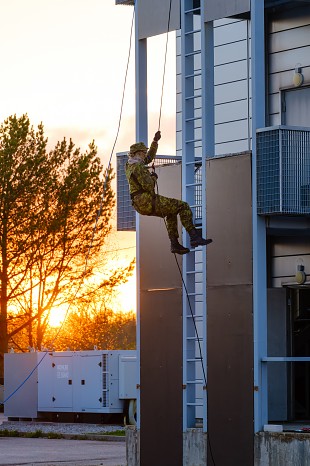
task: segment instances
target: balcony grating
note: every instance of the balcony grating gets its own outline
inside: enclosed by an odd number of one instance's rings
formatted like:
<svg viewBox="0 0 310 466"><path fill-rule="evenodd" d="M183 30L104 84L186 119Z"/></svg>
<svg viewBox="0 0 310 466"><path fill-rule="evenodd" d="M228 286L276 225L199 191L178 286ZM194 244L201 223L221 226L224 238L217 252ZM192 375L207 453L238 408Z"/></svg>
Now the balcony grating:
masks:
<svg viewBox="0 0 310 466"><path fill-rule="evenodd" d="M117 231L135 231L136 227L136 213L132 206L131 201L128 184L125 173L125 167L127 160L128 156L127 152L117 154ZM163 165L167 164L176 163L181 161L181 157L165 156L157 156L155 160L155 166Z"/></svg>
<svg viewBox="0 0 310 466"><path fill-rule="evenodd" d="M257 206L259 214L268 215L284 214L301 215L310 214L310 129L305 128L280 126L278 127L266 128L257 132Z"/></svg>

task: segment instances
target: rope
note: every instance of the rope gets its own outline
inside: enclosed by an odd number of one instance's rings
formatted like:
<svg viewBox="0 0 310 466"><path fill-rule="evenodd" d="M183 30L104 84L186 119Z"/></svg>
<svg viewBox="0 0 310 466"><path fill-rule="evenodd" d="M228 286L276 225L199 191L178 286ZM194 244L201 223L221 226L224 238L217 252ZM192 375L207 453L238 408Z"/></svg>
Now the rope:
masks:
<svg viewBox="0 0 310 466"><path fill-rule="evenodd" d="M164 87L166 71L167 54L168 46L169 32L170 26L171 12L172 0L170 0L169 8L168 21L167 31L166 38L166 43L164 61L163 78L162 82L161 95L160 108L159 115L158 130L160 130L162 111L163 95L164 91Z"/></svg>
<svg viewBox="0 0 310 466"><path fill-rule="evenodd" d="M206 373L204 365L202 350L200 340L196 323L189 296L189 295L183 275L175 253L174 254L175 260L178 268L182 283L183 287L185 291L193 323L198 344L200 357L199 358L201 364L203 375L205 385L205 389L207 389L207 380ZM211 458L214 466L216 466L212 450L209 432L207 434L207 439L209 447ZM163 218L164 222L167 231L168 233L168 229L166 219L161 212L161 217ZM157 180L155 180L157 195L159 196L159 192ZM159 209L161 210L160 201L160 196L158 200Z"/></svg>
<svg viewBox="0 0 310 466"><path fill-rule="evenodd" d="M114 151L118 138L120 129L123 110L124 101L129 65L131 53L134 21L135 13L135 4L134 6L130 34L129 49L126 69L124 81L122 97L118 125L116 134L106 171L105 179L103 185L103 191L99 209L96 218L92 236L88 251L86 256L85 267L86 272L90 252L94 239L95 234L97 229L98 222L102 212L103 202L105 197L107 185L107 181L108 181L112 158Z"/></svg>
<svg viewBox="0 0 310 466"><path fill-rule="evenodd" d="M109 175L111 168L111 164L112 158L119 134L121 123L125 93L126 86L130 59L131 54L133 30L134 21L135 13L135 8L134 6L130 34L129 49L122 95L121 106L116 135L111 152L107 168L105 172L105 178L103 184L103 191L102 195L99 209L98 209L95 223L93 229L91 241L86 255L85 262L84 274L82 276L81 280L72 300L69 304L64 317L63 321L51 343L52 347L59 335L67 318L70 309L73 302L81 288L87 268L89 255L91 250L98 224L99 218L102 212L102 209L107 187ZM3 405L18 392L21 387L26 383L36 370L49 352L47 351L40 360L30 372L28 375L13 392L11 392L3 402L0 402L0 406Z"/></svg>

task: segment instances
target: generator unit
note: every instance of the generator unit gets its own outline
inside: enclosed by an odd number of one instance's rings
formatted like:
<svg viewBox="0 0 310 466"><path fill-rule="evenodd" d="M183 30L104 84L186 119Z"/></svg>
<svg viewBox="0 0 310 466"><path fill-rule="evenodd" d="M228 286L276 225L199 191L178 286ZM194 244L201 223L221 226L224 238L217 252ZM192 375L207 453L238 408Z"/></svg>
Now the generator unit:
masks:
<svg viewBox="0 0 310 466"><path fill-rule="evenodd" d="M5 387L4 397L9 399L5 402L4 413L9 418L39 418L48 413L87 413L110 414L124 413L128 408L129 402L136 400L137 380L136 351L126 350L93 350L95 351L60 352L9 353L5 355Z"/></svg>

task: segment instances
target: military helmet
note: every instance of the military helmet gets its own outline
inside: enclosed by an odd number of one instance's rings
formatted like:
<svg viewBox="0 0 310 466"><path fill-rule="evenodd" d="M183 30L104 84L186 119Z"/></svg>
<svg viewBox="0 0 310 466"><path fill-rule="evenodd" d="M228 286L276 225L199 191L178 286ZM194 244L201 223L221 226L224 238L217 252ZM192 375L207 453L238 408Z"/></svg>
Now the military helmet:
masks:
<svg viewBox="0 0 310 466"><path fill-rule="evenodd" d="M130 154L133 154L137 152L138 151L147 151L148 149L143 142L139 142L130 146Z"/></svg>

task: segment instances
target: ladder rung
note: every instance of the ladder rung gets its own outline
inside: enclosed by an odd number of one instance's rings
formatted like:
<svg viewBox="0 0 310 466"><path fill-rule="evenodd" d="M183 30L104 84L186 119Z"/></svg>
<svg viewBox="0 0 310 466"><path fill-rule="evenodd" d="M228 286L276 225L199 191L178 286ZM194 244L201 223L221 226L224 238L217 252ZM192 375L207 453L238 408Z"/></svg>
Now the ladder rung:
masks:
<svg viewBox="0 0 310 466"><path fill-rule="evenodd" d="M186 403L188 407L189 406L201 406L202 408L203 404L201 403Z"/></svg>

